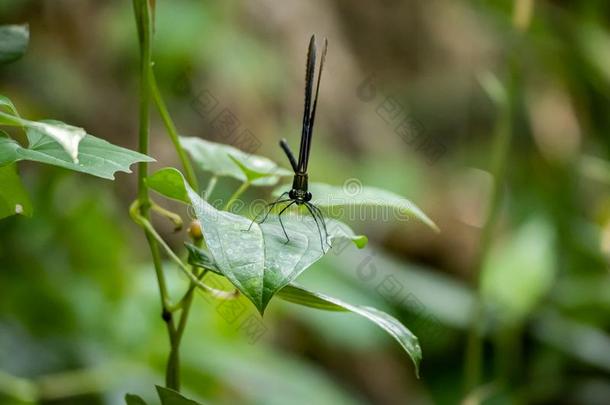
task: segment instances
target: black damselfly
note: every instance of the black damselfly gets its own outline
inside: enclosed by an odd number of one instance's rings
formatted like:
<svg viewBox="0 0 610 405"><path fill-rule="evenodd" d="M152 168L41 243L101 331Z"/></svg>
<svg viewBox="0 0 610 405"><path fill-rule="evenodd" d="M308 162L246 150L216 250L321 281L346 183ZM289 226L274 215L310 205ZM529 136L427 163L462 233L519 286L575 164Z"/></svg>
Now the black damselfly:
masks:
<svg viewBox="0 0 610 405"><path fill-rule="evenodd" d="M294 173L292 189L283 193L274 202L269 204L266 214L260 223L264 222L273 208L279 204L287 204L278 212L278 218L288 244L290 239L282 222L281 216L291 205L305 206L314 220L319 232L322 249L324 252L324 241L328 246L328 234L324 217L320 209L311 203L312 195L308 190L308 176L307 171L316 110L321 77L327 50L327 40L325 39L316 83L315 94L312 105L312 99L316 60L316 53L315 35L312 35L309 44L307 56L305 82L305 101L299 157L297 161L286 140L282 139L279 144L287 156ZM324 233L324 240L322 236L322 229ZM258 216L253 221L257 220Z"/></svg>

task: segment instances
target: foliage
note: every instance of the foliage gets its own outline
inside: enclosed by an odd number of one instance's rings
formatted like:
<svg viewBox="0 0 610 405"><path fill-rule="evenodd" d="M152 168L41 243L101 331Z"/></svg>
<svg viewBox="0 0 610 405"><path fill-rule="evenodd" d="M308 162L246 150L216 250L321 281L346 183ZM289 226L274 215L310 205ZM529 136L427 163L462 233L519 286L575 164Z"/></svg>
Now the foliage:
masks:
<svg viewBox="0 0 610 405"><path fill-rule="evenodd" d="M27 160L48 164L112 180L116 171L130 172L129 168L133 163L153 160L149 157L114 145L86 133L83 129L69 125L59 121L32 121L21 118L15 106L8 97L0 95L0 121L0 125L21 127L26 131L29 145L26 149L4 132L0 133L0 177L4 186L0 194L0 219L15 214L31 215L32 209L26 192L16 172L16 162ZM11 62L22 56L28 46L29 32L26 26L0 26L0 64Z"/></svg>
<svg viewBox="0 0 610 405"><path fill-rule="evenodd" d="M67 1L41 7L32 2L11 0L0 3L5 22L28 23L32 33L24 25L0 28L0 60L11 63L0 67L2 127L0 177L0 382L0 403L121 403L127 391L137 404L161 402L155 384L161 385L170 357L183 374L179 393L166 388L165 394L218 404L511 403L605 403L609 395L610 253L609 72L610 9L607 2L472 1L396 2L349 8L344 2L300 5L297 20L293 8L281 2L262 8L247 2L148 1L157 22L139 31L141 40L150 39L150 71L139 66L131 1L75 7ZM288 265L273 278L268 267L285 261L265 251L266 240L285 241L274 209L262 226L252 224L252 239L258 242L255 280L269 289L250 288L238 266L224 259L226 224L246 226L279 194L288 191L291 177L276 140L284 135L292 140L298 135L304 34L318 15L332 16L326 23L342 29L328 31L331 48L323 81L310 167L310 191L329 222L350 227L327 248L307 213L294 208L283 215L288 229L290 258L309 256L309 267ZM115 148L106 167L95 151L102 138L115 145L136 145L138 87L150 90L145 107L160 110L146 119L149 144L136 155ZM134 197L136 176L117 176L115 170L134 170L129 161L140 163L141 183L152 193L131 211L157 249L149 250L125 209ZM203 228L184 183L194 191L201 209L224 219ZM177 361L161 313L173 323L175 337L186 312ZM416 341L425 354L417 380L406 354ZM219 113L230 112L238 126L231 134L215 124ZM466 389L466 363L480 365L478 381ZM160 264L168 299L161 303L154 265ZM481 357L467 356L468 335L474 333ZM445 153L436 160L427 159L427 148L443 145ZM256 136L256 145L235 141L246 129ZM211 236L209 228L219 231L218 243L207 244ZM393 192L380 207L376 202L386 189ZM429 232L429 218L441 227L442 233ZM41 119L55 116L66 125ZM150 85L139 87L138 75Z"/></svg>

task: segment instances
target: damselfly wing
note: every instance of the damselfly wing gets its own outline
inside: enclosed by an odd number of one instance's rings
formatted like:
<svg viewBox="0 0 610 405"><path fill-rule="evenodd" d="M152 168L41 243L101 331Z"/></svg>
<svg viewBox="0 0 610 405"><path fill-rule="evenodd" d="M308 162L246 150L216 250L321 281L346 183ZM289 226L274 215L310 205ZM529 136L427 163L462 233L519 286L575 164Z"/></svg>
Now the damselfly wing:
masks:
<svg viewBox="0 0 610 405"><path fill-rule="evenodd" d="M325 39L320 60L320 64L315 85L315 96L314 92L314 83L317 54L315 35L312 35L309 44L307 56L305 80L305 95L303 119L299 155L297 160L286 140L282 138L280 145L287 157L294 172L293 182L291 190L285 192L272 203L268 205L266 214L259 223L264 223L272 209L280 204L286 204L278 213L279 221L288 244L290 239L283 224L281 217L284 212L293 205L304 206L313 218L319 232L322 250L324 251L324 243L328 245L328 234L324 217L320 209L311 203L312 195L308 189L308 166L315 118L322 72L327 52L327 40ZM253 221L257 220L260 214ZM322 238L322 230L324 234Z"/></svg>

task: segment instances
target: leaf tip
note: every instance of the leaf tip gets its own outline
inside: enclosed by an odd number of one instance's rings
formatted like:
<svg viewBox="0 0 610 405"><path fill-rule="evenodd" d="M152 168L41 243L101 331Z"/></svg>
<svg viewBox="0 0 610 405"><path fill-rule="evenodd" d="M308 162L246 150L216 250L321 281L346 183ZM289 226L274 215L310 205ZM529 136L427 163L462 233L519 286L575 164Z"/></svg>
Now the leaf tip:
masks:
<svg viewBox="0 0 610 405"><path fill-rule="evenodd" d="M354 239L354 243L358 249L362 249L367 246L368 242L368 237L364 235L356 235L358 236Z"/></svg>

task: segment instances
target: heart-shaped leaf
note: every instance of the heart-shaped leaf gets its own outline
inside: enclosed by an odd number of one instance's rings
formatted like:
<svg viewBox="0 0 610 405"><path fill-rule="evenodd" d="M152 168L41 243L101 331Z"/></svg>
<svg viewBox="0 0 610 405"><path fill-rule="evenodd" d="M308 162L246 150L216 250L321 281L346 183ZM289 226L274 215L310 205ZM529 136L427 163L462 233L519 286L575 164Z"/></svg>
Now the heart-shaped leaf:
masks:
<svg viewBox="0 0 610 405"><path fill-rule="evenodd" d="M23 160L29 160L57 166L107 179L114 179L115 172L120 171L130 173L130 166L135 163L144 161L150 162L155 160L142 154L111 144L106 141L87 134L80 143L78 152L80 159L78 163L74 162L72 158L59 143L45 134L39 131L39 127L26 127L29 144L28 148L23 147L15 141L7 138L0 137L0 166Z"/></svg>
<svg viewBox="0 0 610 405"><path fill-rule="evenodd" d="M205 171L209 171L218 176L225 176L232 177L241 181L249 181L252 185L263 186L273 185L277 183L280 177L290 175L293 173L282 168L272 161L264 157L244 152L232 146L208 141L200 138L192 137L181 137L181 143L183 147L190 155L199 168Z"/></svg>
<svg viewBox="0 0 610 405"><path fill-rule="evenodd" d="M365 246L367 242L366 237L356 235L347 225L335 220L325 219L326 231L321 223L310 215L294 214L286 214L281 217L281 224L278 215L269 215L262 224L232 213L218 210L204 200L193 190L189 187L181 173L177 169L165 168L150 176L156 181L149 181L150 187L161 194L183 201L186 194L202 227L202 233L215 263L225 277L231 281L256 307L262 313L273 295L323 256L335 242L351 241L360 248ZM324 240L327 232L328 240Z"/></svg>
<svg viewBox="0 0 610 405"><path fill-rule="evenodd" d="M347 239L356 241L356 245L363 246L363 237L355 236L347 226L336 221L327 219L328 241L321 240L325 234L323 228L318 229L313 217L300 215L283 215L281 224L277 215L271 215L261 224L235 214L218 210L203 200L193 191L187 188L196 215L202 225L202 231L207 245L215 262L224 275L247 297L254 303L258 310L262 313L270 300L277 291L294 279L315 262L320 259L334 242Z"/></svg>
<svg viewBox="0 0 610 405"><path fill-rule="evenodd" d="M149 188L168 198L183 202L187 204L191 203L190 199L184 184L184 179L181 173L175 168L168 167L159 170L146 178L145 181Z"/></svg>
<svg viewBox="0 0 610 405"><path fill-rule="evenodd" d="M24 187L18 174L16 164L8 164L10 165L0 166L0 219L17 214L28 216L32 216L32 206L27 192Z"/></svg>
<svg viewBox="0 0 610 405"><path fill-rule="evenodd" d="M313 197L312 202L333 217L344 217L363 218L363 213L359 211L365 207L375 207L381 210L391 210L385 213L388 218L392 217L397 220L408 220L414 217L438 232L439 230L435 223L418 207L414 203L402 196L386 190L373 187L363 186L355 180L353 183L348 182L342 187L334 186L322 183L310 183L309 189ZM274 190L273 194L277 196L290 189L290 185L284 185Z"/></svg>
<svg viewBox="0 0 610 405"><path fill-rule="evenodd" d="M20 58L25 52L27 48L29 40L29 30L27 25L2 25L0 28L0 64L10 63Z"/></svg>

